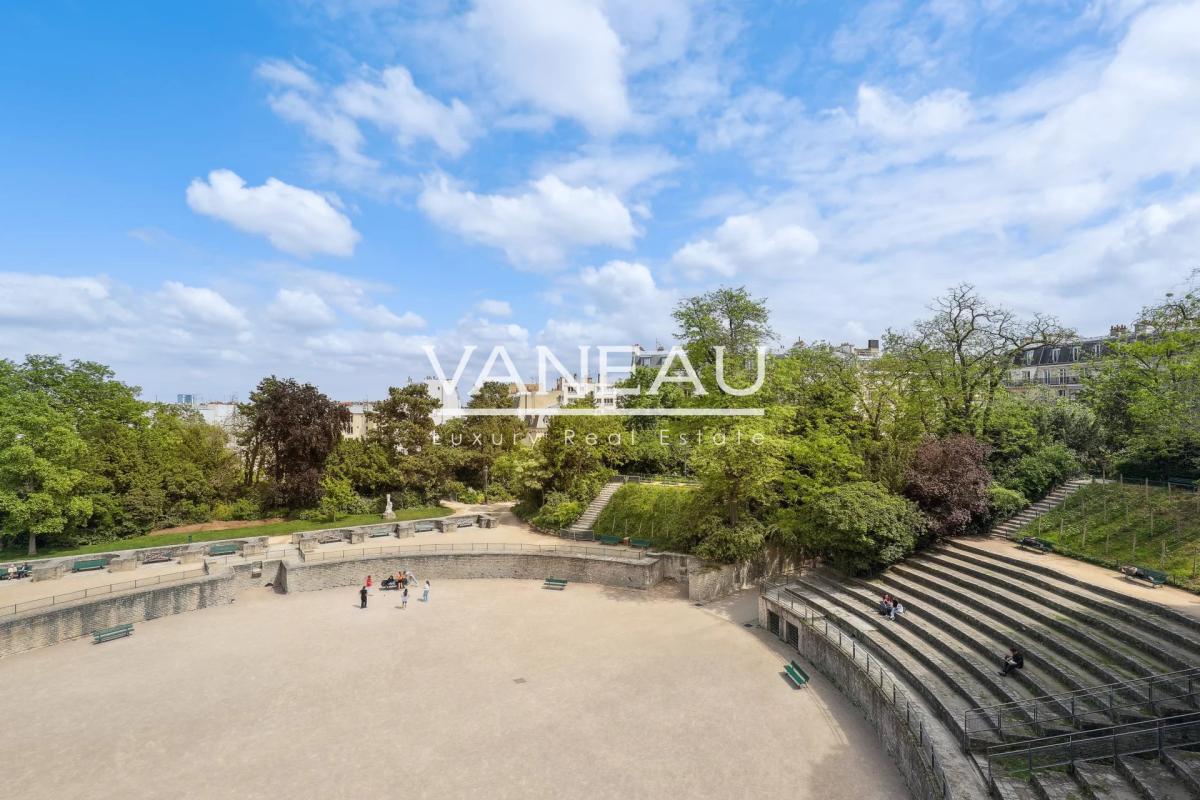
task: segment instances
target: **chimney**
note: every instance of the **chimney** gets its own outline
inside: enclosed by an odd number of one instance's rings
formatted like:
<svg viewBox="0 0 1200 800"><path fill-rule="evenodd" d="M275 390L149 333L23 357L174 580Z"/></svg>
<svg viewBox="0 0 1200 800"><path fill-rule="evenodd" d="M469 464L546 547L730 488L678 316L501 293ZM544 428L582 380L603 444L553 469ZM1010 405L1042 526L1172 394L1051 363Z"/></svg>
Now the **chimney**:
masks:
<svg viewBox="0 0 1200 800"><path fill-rule="evenodd" d="M869 339L868 342L868 350L875 352L880 350L880 339Z"/></svg>

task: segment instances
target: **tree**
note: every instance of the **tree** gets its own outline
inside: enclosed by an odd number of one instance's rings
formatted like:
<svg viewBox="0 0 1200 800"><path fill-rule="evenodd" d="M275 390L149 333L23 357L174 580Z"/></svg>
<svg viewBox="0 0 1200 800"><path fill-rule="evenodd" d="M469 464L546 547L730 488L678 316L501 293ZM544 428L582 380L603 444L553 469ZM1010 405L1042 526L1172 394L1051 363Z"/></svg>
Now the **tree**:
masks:
<svg viewBox="0 0 1200 800"><path fill-rule="evenodd" d="M914 504L889 492L876 482L860 481L829 488L816 497L800 511L791 534L805 553L826 556L839 568L854 574L874 572L904 558L912 552L926 524L925 518Z"/></svg>
<svg viewBox="0 0 1200 800"><path fill-rule="evenodd" d="M986 513L988 506L988 488L991 483L991 476L985 465L990 448L969 435L957 434L943 438L926 440L917 450L907 474L904 494L915 502L930 520L929 532L937 539L965 533L973 521Z"/></svg>
<svg viewBox="0 0 1200 800"><path fill-rule="evenodd" d="M435 427L433 415L441 406L440 401L432 396L425 383L413 383L401 388L389 387L388 398L376 404L369 417L368 440L380 443L389 453L414 455L432 446Z"/></svg>
<svg viewBox="0 0 1200 800"><path fill-rule="evenodd" d="M715 364L715 348L722 345L725 349L725 363L730 370L743 368L755 358L756 348L775 340L775 334L769 324L769 314L765 301L752 297L744 287L732 288L722 287L704 294L684 299L676 305L673 316L679 328L676 335L685 345L688 356L694 367Z"/></svg>
<svg viewBox="0 0 1200 800"><path fill-rule="evenodd" d="M87 448L69 415L52 407L46 395L34 392L5 390L0 397L0 518L5 539L13 539L26 535L28 555L37 555L37 538L60 535L70 527L84 524L92 513L91 500L77 491L87 474L76 466L86 458Z"/></svg>
<svg viewBox="0 0 1200 800"><path fill-rule="evenodd" d="M754 507L765 504L777 489L783 466L781 443L763 422L738 420L705 430L699 436L689 463L690 470L701 482L703 495L720 513L732 530L738 528L743 516Z"/></svg>
<svg viewBox="0 0 1200 800"><path fill-rule="evenodd" d="M311 385L272 376L262 380L250 396L250 401L238 407L245 424L238 436L245 452L247 483L252 483L259 474L268 475L267 498L270 505L287 508L310 508L320 500L322 479L327 459L337 446L350 419L349 411L327 397Z"/></svg>
<svg viewBox="0 0 1200 800"><path fill-rule="evenodd" d="M933 317L915 322L913 331L905 333L888 332L886 348L898 354L909 366L911 379L924 382L942 409L941 430L948 433L966 433L979 437L987 427L993 404L1002 389L1003 380L1021 353L1037 346L1059 343L1073 334L1052 317L1041 314L1024 321L1009 309L988 304L970 284L960 284L933 303Z"/></svg>

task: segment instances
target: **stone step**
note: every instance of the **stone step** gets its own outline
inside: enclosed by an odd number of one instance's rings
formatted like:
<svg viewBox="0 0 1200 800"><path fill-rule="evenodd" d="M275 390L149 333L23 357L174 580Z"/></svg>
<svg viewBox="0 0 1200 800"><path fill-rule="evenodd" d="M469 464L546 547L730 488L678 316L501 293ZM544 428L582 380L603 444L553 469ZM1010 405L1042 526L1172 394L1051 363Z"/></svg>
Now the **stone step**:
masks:
<svg viewBox="0 0 1200 800"><path fill-rule="evenodd" d="M1194 752L1182 750L1168 750L1164 755L1164 763L1192 792L1194 797L1200 797L1200 752Z"/></svg>
<svg viewBox="0 0 1200 800"><path fill-rule="evenodd" d="M1155 760L1136 757L1123 757L1118 759L1118 771L1145 797L1154 800L1195 800L1195 796L1187 786L1165 765Z"/></svg>
<svg viewBox="0 0 1200 800"><path fill-rule="evenodd" d="M907 561L905 565L957 586L970 594L1019 611L1038 622L1046 630L1054 630L1061 636L1087 643L1090 649L1103 654L1111 666L1118 667L1136 676L1146 676L1188 668L1189 662L1155 644L1145 636L1137 636L1075 604L1048 594L1036 596L1011 585L1003 586L987 581L979 568L956 561L939 553L928 553Z"/></svg>
<svg viewBox="0 0 1200 800"><path fill-rule="evenodd" d="M920 587L890 571L870 584L905 601L906 609L920 604L922 613L929 614L948 635L956 637L972 648L981 659L997 666L1012 643L1023 638L1020 631L977 612L965 605L934 590ZM1047 652L1026 652L1026 668L1012 672L1009 678L1028 687L1035 696L1053 695L1087 688L1071 667ZM1083 701L1074 710L1066 703L1045 704L1046 709L1055 708L1062 714L1085 713L1100 704Z"/></svg>
<svg viewBox="0 0 1200 800"><path fill-rule="evenodd" d="M1187 648L1200 662L1200 627L1189 617L1180 618L1179 613L1154 603L1107 590L1064 577L1040 564L1032 565L1016 557L1004 557L979 548L974 548L961 541L954 541L935 552L967 565L983 569L983 576L993 584L1009 586L1030 596L1042 596L1049 593L1088 607L1105 616L1118 618L1137 626L1140 631L1152 633L1154 637Z"/></svg>
<svg viewBox="0 0 1200 800"><path fill-rule="evenodd" d="M1023 781L1014 778L1000 777L993 779L993 795L1001 800L1044 800L1033 787Z"/></svg>
<svg viewBox="0 0 1200 800"><path fill-rule="evenodd" d="M1076 762L1073 771L1075 776L1090 798L1094 800L1145 800L1113 767L1096 762Z"/></svg>
<svg viewBox="0 0 1200 800"><path fill-rule="evenodd" d="M871 625L872 631L858 638L871 646L874 652L885 659L902 651L907 657L900 669L913 684L928 685L931 676L936 678L936 683L949 688L949 697L943 698L927 697L944 712L938 717L962 739L962 723L964 712L981 704L978 698L986 698L989 703L1006 702L990 694L965 670L949 664L941 654L914 637L903 636L890 624ZM846 594L837 586L816 575L810 573L799 580L803 585L826 600L826 605L857 615L869 615L869 610L863 611L861 602ZM996 742L996 736L979 736L981 742ZM920 663L921 669L912 669L912 662Z"/></svg>
<svg viewBox="0 0 1200 800"><path fill-rule="evenodd" d="M1200 643L1178 633L1173 635L1164 630L1161 637L1148 635L1145 615L1117 614L1111 602L1099 603L1069 590L1055 591L1037 590L1022 583L1016 583L990 568L962 558L955 552L944 550L928 552L923 558L980 581L988 586L1024 597L1028 602L1081 622L1096 635L1118 642L1123 649L1139 650L1151 664L1157 664L1156 672L1165 672L1190 668L1200 662Z"/></svg>
<svg viewBox="0 0 1200 800"><path fill-rule="evenodd" d="M1085 634L1080 641L1075 641L1070 627L1027 608L1021 603L1007 602L982 594L960 581L946 579L945 573L935 572L911 559L904 564L893 567L893 572L931 590L963 603L985 617L1000 621L1022 635L1022 641L1014 643L1029 649L1029 641L1036 642L1040 647L1058 653L1075 672L1081 685L1090 686L1119 682L1144 676L1142 672L1112 663L1110 649Z"/></svg>
<svg viewBox="0 0 1200 800"><path fill-rule="evenodd" d="M1041 800L1086 800L1083 790L1080 786L1068 773L1051 770L1046 770L1035 773L1032 784L1037 796Z"/></svg>
<svg viewBox="0 0 1200 800"><path fill-rule="evenodd" d="M1016 570L1019 577L1038 577L1053 585L1067 587L1078 593L1100 598L1099 603L1116 601L1120 606L1141 609L1160 625L1169 623L1172 628L1187 632L1193 640L1200 640L1200 620L1150 600L1108 589L1090 582L1067 575L1042 562L1037 563L1015 556L1008 556L972 545L968 540L959 539L945 541L947 547L960 553L988 560Z"/></svg>
<svg viewBox="0 0 1200 800"><path fill-rule="evenodd" d="M905 649L891 646L881 647L869 633L875 629L874 624L842 607L826 596L823 590L811 585L806 577L798 580L786 590L826 615L831 628L839 627L848 633L852 632L856 641L883 662L905 682L916 690L917 695L927 703L935 716L951 732L957 743L962 741L961 719L972 704L955 686L947 682L937 671ZM979 735L980 742L994 744L1000 742L997 736L984 733Z"/></svg>

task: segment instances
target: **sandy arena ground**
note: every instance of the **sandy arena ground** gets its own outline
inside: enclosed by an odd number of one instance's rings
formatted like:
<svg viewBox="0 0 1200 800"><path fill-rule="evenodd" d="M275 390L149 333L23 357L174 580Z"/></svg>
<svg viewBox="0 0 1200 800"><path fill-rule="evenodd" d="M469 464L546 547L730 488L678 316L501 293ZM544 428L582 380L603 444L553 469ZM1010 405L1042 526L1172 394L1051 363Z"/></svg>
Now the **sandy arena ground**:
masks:
<svg viewBox="0 0 1200 800"><path fill-rule="evenodd" d="M36 798L405 798L710 798L785 797L801 800L889 800L906 796L898 775L864 719L818 674L807 690L792 690L780 673L788 651L764 632L741 625L755 617L753 592L703 610L675 597L666 587L649 593L578 584L555 593L532 581L439 581L429 604L413 602L402 612L395 594L374 592L364 612L353 588L282 596L256 589L227 606L137 624L133 637L97 645L77 640L0 660L0 705L6 712L0 743L3 782L25 800Z"/></svg>

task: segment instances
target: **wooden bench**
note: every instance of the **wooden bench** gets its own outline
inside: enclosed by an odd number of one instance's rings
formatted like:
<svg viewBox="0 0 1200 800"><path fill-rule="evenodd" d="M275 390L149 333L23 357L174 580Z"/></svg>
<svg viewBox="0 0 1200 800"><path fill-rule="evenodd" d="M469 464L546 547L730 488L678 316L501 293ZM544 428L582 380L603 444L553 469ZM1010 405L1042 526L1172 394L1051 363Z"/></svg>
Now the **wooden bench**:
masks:
<svg viewBox="0 0 1200 800"><path fill-rule="evenodd" d="M653 546L652 540L637 538L629 538L629 546L636 548L648 549Z"/></svg>
<svg viewBox="0 0 1200 800"><path fill-rule="evenodd" d="M546 578L543 587L545 589L551 589L561 591L565 589L568 583L567 580L552 578Z"/></svg>
<svg viewBox="0 0 1200 800"><path fill-rule="evenodd" d="M810 679L806 672L800 666L794 659L789 664L785 665L785 672L797 689L805 687L809 683Z"/></svg>
<svg viewBox="0 0 1200 800"><path fill-rule="evenodd" d="M76 561L72 567L72 572L88 571L102 569L107 566L107 560L102 558L97 559L91 559Z"/></svg>
<svg viewBox="0 0 1200 800"><path fill-rule="evenodd" d="M606 545L619 545L621 540L618 536L603 535L598 537L599 542Z"/></svg>
<svg viewBox="0 0 1200 800"><path fill-rule="evenodd" d="M1043 554L1053 552L1055 547L1051 542L1033 537L1024 537L1018 542L1018 546L1024 549Z"/></svg>
<svg viewBox="0 0 1200 800"><path fill-rule="evenodd" d="M102 642L131 635L133 631L133 624L124 624L95 631L92 633L94 644L98 644Z"/></svg>
<svg viewBox="0 0 1200 800"><path fill-rule="evenodd" d="M209 556L218 556L229 555L237 553L239 546L238 544L218 544L211 547L209 551Z"/></svg>
<svg viewBox="0 0 1200 800"><path fill-rule="evenodd" d="M1133 566L1123 566L1119 569L1127 579L1142 580L1147 582L1154 588L1158 588L1166 584L1167 580L1167 575L1162 572L1143 567Z"/></svg>

